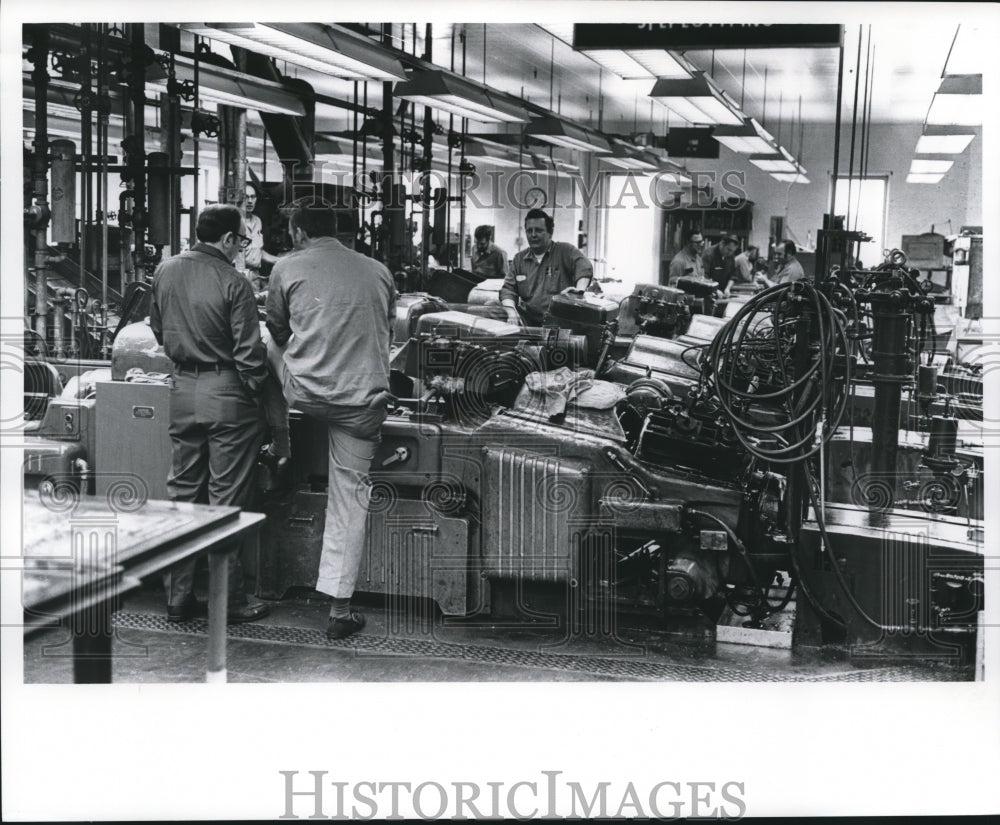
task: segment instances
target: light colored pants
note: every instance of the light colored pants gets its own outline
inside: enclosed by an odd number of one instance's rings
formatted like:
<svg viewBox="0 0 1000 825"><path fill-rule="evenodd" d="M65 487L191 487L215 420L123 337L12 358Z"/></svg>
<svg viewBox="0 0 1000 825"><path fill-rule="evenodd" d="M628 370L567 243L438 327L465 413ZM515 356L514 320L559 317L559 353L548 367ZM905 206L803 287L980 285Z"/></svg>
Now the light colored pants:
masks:
<svg viewBox="0 0 1000 825"><path fill-rule="evenodd" d="M339 598L350 598L353 594L365 545L370 489L368 475L380 437L380 429L387 415L384 402L374 407L361 407L320 404L295 400L293 407L306 415L326 422L328 441L328 494L322 550L315 590ZM268 341L268 363L280 379L286 398L294 397L294 391L290 389L290 378L279 348L273 341Z"/></svg>

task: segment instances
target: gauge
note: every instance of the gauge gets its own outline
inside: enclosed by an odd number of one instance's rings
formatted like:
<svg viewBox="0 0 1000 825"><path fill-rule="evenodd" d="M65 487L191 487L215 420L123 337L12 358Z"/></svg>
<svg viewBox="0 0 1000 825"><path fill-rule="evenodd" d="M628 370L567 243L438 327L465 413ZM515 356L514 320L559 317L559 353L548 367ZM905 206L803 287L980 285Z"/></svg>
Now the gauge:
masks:
<svg viewBox="0 0 1000 825"><path fill-rule="evenodd" d="M525 204L529 209L540 208L544 208L547 202L547 194L545 190L539 187L532 187L525 195Z"/></svg>

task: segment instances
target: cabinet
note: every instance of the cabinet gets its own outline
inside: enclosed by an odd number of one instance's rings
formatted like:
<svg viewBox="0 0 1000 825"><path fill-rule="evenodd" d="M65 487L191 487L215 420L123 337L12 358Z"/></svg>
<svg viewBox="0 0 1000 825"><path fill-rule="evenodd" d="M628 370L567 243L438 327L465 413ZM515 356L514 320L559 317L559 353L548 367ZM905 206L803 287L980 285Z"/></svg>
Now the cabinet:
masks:
<svg viewBox="0 0 1000 825"><path fill-rule="evenodd" d="M689 231L696 228L701 230L707 245L711 245L726 235L734 235L740 242L740 251L748 247L752 226L752 202L739 199L719 199L707 205L681 205L662 208L662 240L660 254L660 282L666 283L671 259L684 245L684 238Z"/></svg>

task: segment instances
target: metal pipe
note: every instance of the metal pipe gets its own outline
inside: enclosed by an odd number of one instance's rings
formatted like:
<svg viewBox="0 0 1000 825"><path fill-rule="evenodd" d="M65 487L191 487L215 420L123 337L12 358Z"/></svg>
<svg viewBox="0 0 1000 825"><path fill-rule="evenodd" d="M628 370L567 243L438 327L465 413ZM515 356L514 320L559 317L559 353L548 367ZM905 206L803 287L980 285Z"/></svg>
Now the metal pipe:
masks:
<svg viewBox="0 0 1000 825"><path fill-rule="evenodd" d="M135 276L132 253L133 245L134 227L132 218L137 204L135 194L135 178L138 168L142 162L141 141L141 132L137 132L134 106L130 105L129 97L125 96L122 102L123 132L122 148L124 153L123 162L127 169L121 173L124 187L119 193L118 223L120 232L119 237L119 245L121 284L121 294L124 295L125 286L133 281ZM136 148L137 135L140 142ZM136 151L139 148L138 157Z"/></svg>
<svg viewBox="0 0 1000 825"><path fill-rule="evenodd" d="M102 286L101 309L101 357L107 359L110 354L110 346L107 338L108 324L108 283L109 279L108 254L108 150L109 108L101 106L98 110L98 147L100 167L99 188L101 232L102 241L101 250L101 280ZM108 39L108 24L100 24L99 29L98 60L98 98L104 100L109 99Z"/></svg>
<svg viewBox="0 0 1000 825"><path fill-rule="evenodd" d="M57 360L65 359L66 355L64 340L65 309L67 301L61 292L53 297L53 347L54 355Z"/></svg>
<svg viewBox="0 0 1000 825"><path fill-rule="evenodd" d="M93 202L92 159L93 144L91 94L91 24L81 24L81 52L83 68L81 74L81 145L80 149L81 169L82 203L79 239L80 248L79 285L81 289L86 287L87 256L90 249L88 234L91 225Z"/></svg>
<svg viewBox="0 0 1000 825"><path fill-rule="evenodd" d="M424 115L422 149L423 148L421 176L421 202L422 214L421 237L421 274L422 280L426 277L431 236L430 215L432 198L430 172L432 153L434 123L431 108L424 106ZM428 23L425 28L425 47L424 60L432 62L432 26ZM422 281L420 289L425 289L426 283Z"/></svg>
<svg viewBox="0 0 1000 825"><path fill-rule="evenodd" d="M34 66L32 77L35 88L35 129L32 183L34 203L31 212L32 233L35 241L34 257L35 281L35 330L39 337L38 353L43 355L47 340L48 280L47 228L49 217L49 208L47 199L48 177L47 99L49 76L47 69L49 50L48 30L42 26L33 28L33 43L31 55Z"/></svg>
<svg viewBox="0 0 1000 825"><path fill-rule="evenodd" d="M131 24L132 55L132 67L129 86L131 107L134 117L134 129L133 133L138 141L138 148L132 183L133 194L132 239L132 254L131 271L138 280L145 281L145 229L148 222L148 212L146 204L145 141L145 66L142 56L145 50L144 27L143 23L135 23Z"/></svg>

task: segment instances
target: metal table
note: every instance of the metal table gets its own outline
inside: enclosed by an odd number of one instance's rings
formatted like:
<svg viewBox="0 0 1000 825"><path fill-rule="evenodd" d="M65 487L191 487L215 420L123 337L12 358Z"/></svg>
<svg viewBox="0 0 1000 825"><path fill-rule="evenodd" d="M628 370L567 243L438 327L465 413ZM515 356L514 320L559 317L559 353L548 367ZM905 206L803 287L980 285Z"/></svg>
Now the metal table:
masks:
<svg viewBox="0 0 1000 825"><path fill-rule="evenodd" d="M209 566L208 638L207 682L226 682L226 648L228 554L237 551L245 539L256 543L264 515L241 512L238 507L201 505L163 501L141 501L110 491L107 497L41 494L29 490L24 497L22 527L24 565L22 590L25 634L68 621L73 639L74 682L81 683L107 683L111 681L111 617L122 594L138 587L142 578L159 573L179 562L207 553Z"/></svg>

